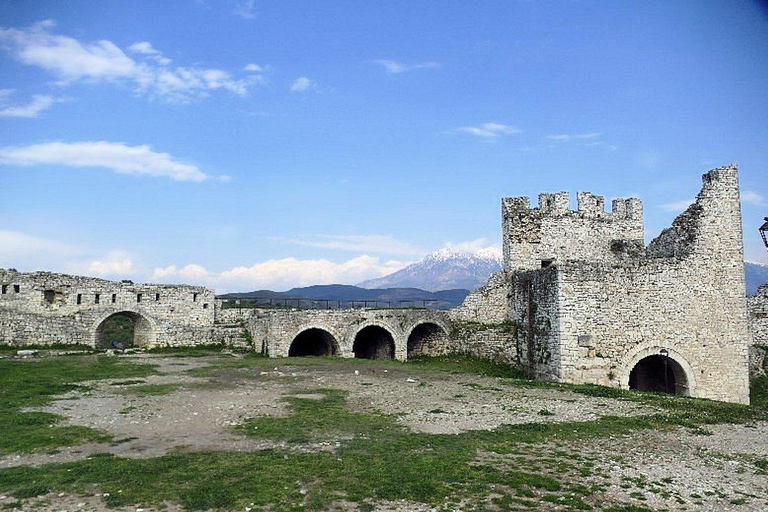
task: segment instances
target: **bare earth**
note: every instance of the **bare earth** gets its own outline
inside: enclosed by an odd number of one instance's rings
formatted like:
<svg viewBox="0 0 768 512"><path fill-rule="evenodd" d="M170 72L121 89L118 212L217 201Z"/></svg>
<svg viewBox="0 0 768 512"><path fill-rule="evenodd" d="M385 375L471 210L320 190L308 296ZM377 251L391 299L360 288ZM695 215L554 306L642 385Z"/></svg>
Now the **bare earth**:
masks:
<svg viewBox="0 0 768 512"><path fill-rule="evenodd" d="M590 397L564 390L509 386L499 379L444 373L409 374L409 368L373 369L364 364L296 366L279 359L270 371L238 369L220 370L215 377L192 377L186 372L223 359L137 355L123 357L155 365L161 374L122 384L118 379L89 383L93 391L63 396L43 410L66 416L68 424L92 427L111 433L119 443L89 444L63 449L51 454L9 455L0 458L0 468L79 460L99 452L134 458L155 457L178 450L224 450L249 451L282 446L278 443L248 438L231 428L247 417L286 415L281 398L290 395L321 399L323 387L347 390L350 408L397 415L402 424L416 431L431 433L458 433L470 430L493 429L501 425L537 422L591 421L605 415L634 416L654 413L649 407L623 400ZM768 457L768 422L743 425L715 425L694 433L682 428L666 432L644 430L628 435L557 445L541 445L541 452L557 450L597 459L604 474L585 477L584 484L599 483L607 488L605 494L626 501L643 493L644 505L654 510L768 510L768 477L755 469L754 460ZM100 496L50 495L24 500L24 510L61 511L107 511ZM141 396L130 389L148 384L173 384L179 387L167 394ZM378 503L377 511L431 510L423 505L406 503ZM482 463L506 465L525 463L517 457L481 454ZM0 506L17 501L0 489ZM331 442L301 449L334 450ZM340 503L340 508L354 510L356 505ZM166 511L180 510L177 505L167 504ZM547 504L554 511L558 504Z"/></svg>

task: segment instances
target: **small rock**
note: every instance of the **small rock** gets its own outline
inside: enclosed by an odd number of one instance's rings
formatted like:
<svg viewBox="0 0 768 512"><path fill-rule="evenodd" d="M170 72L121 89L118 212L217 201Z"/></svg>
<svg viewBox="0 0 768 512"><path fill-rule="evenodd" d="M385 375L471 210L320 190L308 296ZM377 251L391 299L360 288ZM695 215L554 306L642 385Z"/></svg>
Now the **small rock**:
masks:
<svg viewBox="0 0 768 512"><path fill-rule="evenodd" d="M360 374L359 370L355 370L354 373L354 375L360 375Z"/></svg>
<svg viewBox="0 0 768 512"><path fill-rule="evenodd" d="M39 351L35 350L17 350L16 354L21 357L32 357L37 355Z"/></svg>
<svg viewBox="0 0 768 512"><path fill-rule="evenodd" d="M413 383L417 382L416 380L411 378L407 378L406 382L409 383Z"/></svg>

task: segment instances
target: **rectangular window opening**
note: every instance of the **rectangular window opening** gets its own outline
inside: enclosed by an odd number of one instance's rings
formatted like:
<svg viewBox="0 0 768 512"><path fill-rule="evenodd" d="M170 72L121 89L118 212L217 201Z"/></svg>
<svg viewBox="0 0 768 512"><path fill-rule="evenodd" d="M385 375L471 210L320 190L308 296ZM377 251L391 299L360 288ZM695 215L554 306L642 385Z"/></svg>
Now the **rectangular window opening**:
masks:
<svg viewBox="0 0 768 512"><path fill-rule="evenodd" d="M8 286L9 285L5 284L3 285L2 286L2 294L6 294L8 290Z"/></svg>
<svg viewBox="0 0 768 512"><path fill-rule="evenodd" d="M76 304L80 305L82 302L82 294L77 294L76 299Z"/></svg>
<svg viewBox="0 0 768 512"><path fill-rule="evenodd" d="M116 294L112 294L111 297L111 301L113 304L116 303Z"/></svg>
<svg viewBox="0 0 768 512"><path fill-rule="evenodd" d="M160 295L161 294L157 293L155 295L155 301L159 301L160 297Z"/></svg>
<svg viewBox="0 0 768 512"><path fill-rule="evenodd" d="M20 285L13 285L14 293L20 293Z"/></svg>
<svg viewBox="0 0 768 512"><path fill-rule="evenodd" d="M203 309L208 309L209 304L208 303L204 303L203 305Z"/></svg>
<svg viewBox="0 0 768 512"><path fill-rule="evenodd" d="M100 294L95 294L95 304L99 304L100 302Z"/></svg>
<svg viewBox="0 0 768 512"><path fill-rule="evenodd" d="M552 259L543 259L545 260L541 260L541 268L545 268L549 267L553 264L554 260Z"/></svg>
<svg viewBox="0 0 768 512"><path fill-rule="evenodd" d="M45 302L49 304L53 304L54 303L55 295L55 291L53 290L46 290L42 293L44 293L44 298Z"/></svg>
<svg viewBox="0 0 768 512"><path fill-rule="evenodd" d="M193 293L193 302L196 302L197 301L198 293Z"/></svg>
<svg viewBox="0 0 768 512"><path fill-rule="evenodd" d="M139 292L137 295L137 303L140 302L141 302L142 296L141 292L140 294Z"/></svg>

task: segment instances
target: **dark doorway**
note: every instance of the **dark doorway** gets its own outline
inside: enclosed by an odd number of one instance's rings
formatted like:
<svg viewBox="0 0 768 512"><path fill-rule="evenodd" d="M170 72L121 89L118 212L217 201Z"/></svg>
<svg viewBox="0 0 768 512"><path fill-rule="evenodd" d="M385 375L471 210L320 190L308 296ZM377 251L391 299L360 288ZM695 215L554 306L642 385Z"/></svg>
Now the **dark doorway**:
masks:
<svg viewBox="0 0 768 512"><path fill-rule="evenodd" d="M294 339L289 349L289 357L300 356L332 356L337 354L337 344L335 338L328 332L322 329L316 328L310 328L298 334Z"/></svg>
<svg viewBox="0 0 768 512"><path fill-rule="evenodd" d="M108 317L99 324L96 331L96 346L100 348L119 348L141 347L150 344L154 338L154 334L150 322L140 314L132 312L119 312Z"/></svg>
<svg viewBox="0 0 768 512"><path fill-rule="evenodd" d="M395 345L393 337L386 329L378 326L368 326L359 331L356 336L354 341L353 350L356 358L375 359L394 359Z"/></svg>
<svg viewBox="0 0 768 512"><path fill-rule="evenodd" d="M673 359L667 356L659 355L651 355L639 361L632 370L629 377L629 389L665 393L676 395L687 395L687 380L681 366Z"/></svg>
<svg viewBox="0 0 768 512"><path fill-rule="evenodd" d="M408 358L426 355L438 355L446 352L445 345L447 340L447 336L445 332L439 325L432 323L423 323L415 327L411 332L407 341Z"/></svg>

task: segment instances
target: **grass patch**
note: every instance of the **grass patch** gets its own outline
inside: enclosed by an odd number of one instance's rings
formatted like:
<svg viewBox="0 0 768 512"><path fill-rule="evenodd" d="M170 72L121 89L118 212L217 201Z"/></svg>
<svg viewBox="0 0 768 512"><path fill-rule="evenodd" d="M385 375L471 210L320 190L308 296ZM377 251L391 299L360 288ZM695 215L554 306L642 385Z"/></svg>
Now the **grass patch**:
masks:
<svg viewBox="0 0 768 512"><path fill-rule="evenodd" d="M108 441L111 437L94 429L76 426L58 426L61 416L42 412L21 412L23 408L45 406L55 396L79 389L78 382L108 378L143 377L154 372L150 366L133 364L110 357L84 356L68 358L51 358L35 360L0 360L0 433L0 453L41 451L60 446L70 446L90 441Z"/></svg>
<svg viewBox="0 0 768 512"><path fill-rule="evenodd" d="M19 499L54 492L85 494L93 492L94 486L108 494L108 506L163 506L164 502L180 503L188 510L241 510L246 506L276 510L326 510L338 499L358 503L363 511L379 500L409 500L441 509L460 502L478 510L493 504L504 507L532 507L549 502L564 510L586 509L604 499L602 487L584 485L584 477L596 473L595 462L568 452L542 451L542 442L559 446L583 439L621 434L643 429L697 428L710 423L751 421L768 417L761 408L701 400L616 390L594 386L542 384L593 396L635 401L651 405L657 413L640 417L604 417L591 422L537 423L503 426L491 431L473 431L455 435L437 435L413 432L401 425L393 415L349 410L345 392L335 389L312 389L311 393L324 395L321 399L287 395L284 400L291 414L284 417L259 417L244 420L236 429L251 437L285 443L286 448L247 452L175 452L159 458L129 459L103 454L78 462L0 469L0 488ZM212 367L196 370L246 369L290 372L291 367L320 365L338 367L340 371L359 369L364 373L396 368L423 372L475 373L505 378L504 384L528 386L531 382L517 379L514 368L461 357L429 358L408 363L310 358L279 360L250 357L218 360ZM88 367L99 363L99 357L77 361L65 360L76 366L58 377L47 376L43 361L16 364L35 369L29 377L20 374L14 407L51 399L37 396L41 389L65 392L84 379L143 377L152 369L132 366ZM18 428L13 432L39 431L50 418L34 413L23 413L27 420L39 426ZM608 503L603 510L624 511L648 511L641 505ZM130 392L143 388L170 393L177 385L133 385ZM0 398L9 382L0 360ZM765 460L755 462L757 471L764 470ZM118 365L117 358L103 358L109 365ZM16 434L0 437L0 442L15 438ZM541 417L551 412L541 408ZM491 454L490 461L480 454Z"/></svg>
<svg viewBox="0 0 768 512"><path fill-rule="evenodd" d="M414 358L410 360L405 364L408 366L414 366L422 369L434 371L442 371L457 374L470 374L488 377L498 377L516 379L525 379L524 371L520 368L514 365L482 359L465 355L453 354L442 356L429 356Z"/></svg>

